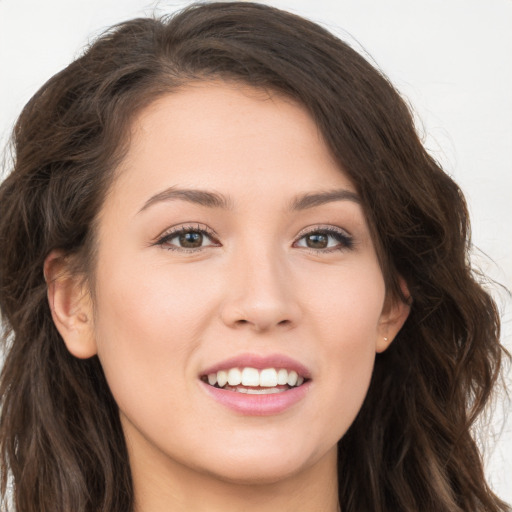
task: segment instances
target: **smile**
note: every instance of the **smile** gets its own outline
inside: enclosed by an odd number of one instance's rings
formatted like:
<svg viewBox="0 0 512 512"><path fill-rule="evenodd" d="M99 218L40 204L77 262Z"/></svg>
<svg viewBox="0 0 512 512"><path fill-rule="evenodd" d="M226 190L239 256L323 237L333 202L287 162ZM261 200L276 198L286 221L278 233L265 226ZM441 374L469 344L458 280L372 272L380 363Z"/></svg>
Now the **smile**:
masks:
<svg viewBox="0 0 512 512"><path fill-rule="evenodd" d="M306 380L304 376L300 375L294 370L282 368L265 368L260 370L250 367L239 368L235 367L228 369L210 373L201 377L201 380L211 386L229 391L248 394L260 394L258 395L281 393L293 388L301 386Z"/></svg>
<svg viewBox="0 0 512 512"><path fill-rule="evenodd" d="M238 355L203 369L199 376L199 381L204 392L218 404L240 414L247 416L262 416L280 414L294 408L304 401L312 388L312 377L310 369L294 359L282 354L259 355L246 353Z"/></svg>

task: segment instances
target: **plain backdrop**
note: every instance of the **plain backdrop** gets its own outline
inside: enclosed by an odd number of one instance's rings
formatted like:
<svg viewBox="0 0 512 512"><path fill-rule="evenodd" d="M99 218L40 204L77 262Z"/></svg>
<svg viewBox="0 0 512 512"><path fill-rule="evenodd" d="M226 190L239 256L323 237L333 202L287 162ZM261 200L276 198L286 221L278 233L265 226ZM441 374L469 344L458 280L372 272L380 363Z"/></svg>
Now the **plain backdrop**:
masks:
<svg viewBox="0 0 512 512"><path fill-rule="evenodd" d="M349 42L388 75L416 112L418 129L429 151L460 184L467 198L473 221L474 260L476 265L508 289L512 287L512 0L272 0L269 4L295 12L318 22ZM110 25L132 17L169 13L184 6L190 2L149 2L142 0L0 0L0 146L4 147L17 115L31 95L51 76L80 54L81 48ZM497 405L492 427L485 431L485 452L489 482L501 497L512 503L512 418L505 416L510 404L503 395ZM501 287L495 286L491 288L503 313L503 341L510 349L512 344L511 297ZM507 378L510 386L510 369Z"/></svg>

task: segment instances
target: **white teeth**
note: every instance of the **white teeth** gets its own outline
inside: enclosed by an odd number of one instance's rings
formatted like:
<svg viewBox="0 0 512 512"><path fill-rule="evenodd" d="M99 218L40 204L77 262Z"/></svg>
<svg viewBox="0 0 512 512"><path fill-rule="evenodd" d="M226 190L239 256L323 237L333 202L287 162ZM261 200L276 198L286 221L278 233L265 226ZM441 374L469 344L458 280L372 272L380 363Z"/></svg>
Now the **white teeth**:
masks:
<svg viewBox="0 0 512 512"><path fill-rule="evenodd" d="M226 371L218 371L217 374L217 383L219 387L224 387L228 381L228 375Z"/></svg>
<svg viewBox="0 0 512 512"><path fill-rule="evenodd" d="M256 394L260 395L273 394L281 393L286 391L286 389L278 388L245 388L240 386L236 387L232 387L228 385L224 388L225 390L237 392L245 394Z"/></svg>
<svg viewBox="0 0 512 512"><path fill-rule="evenodd" d="M257 389L237 388L236 390L243 393L261 394L267 392L280 392L286 389L280 388L270 391L277 386L289 386L291 387L303 385L305 379L293 370L269 368L261 370L249 367L243 368L232 368L228 370L221 370L215 373L208 374L205 378L211 386L217 386L221 388L228 386L234 388L241 385L250 388L265 388L265 390Z"/></svg>
<svg viewBox="0 0 512 512"><path fill-rule="evenodd" d="M277 384L277 374L276 370L272 368L268 368L261 371L260 375L259 382L260 387L275 387Z"/></svg>
<svg viewBox="0 0 512 512"><path fill-rule="evenodd" d="M289 386L295 386L297 383L298 376L297 372L296 372L292 370L292 371L288 373L288 380L287 382Z"/></svg>
<svg viewBox="0 0 512 512"><path fill-rule="evenodd" d="M247 394L274 394L279 393L284 391L284 390L276 388L256 389L255 389L249 388L251 389L247 389Z"/></svg>
<svg viewBox="0 0 512 512"><path fill-rule="evenodd" d="M242 384L245 386L260 386L260 378L259 371L254 368L244 368L242 372Z"/></svg>
<svg viewBox="0 0 512 512"><path fill-rule="evenodd" d="M231 386L238 386L242 381L242 372L237 368L231 368L228 372L228 384Z"/></svg>
<svg viewBox="0 0 512 512"><path fill-rule="evenodd" d="M277 384L280 385L286 385L288 380L288 371L285 369L280 369L277 373Z"/></svg>

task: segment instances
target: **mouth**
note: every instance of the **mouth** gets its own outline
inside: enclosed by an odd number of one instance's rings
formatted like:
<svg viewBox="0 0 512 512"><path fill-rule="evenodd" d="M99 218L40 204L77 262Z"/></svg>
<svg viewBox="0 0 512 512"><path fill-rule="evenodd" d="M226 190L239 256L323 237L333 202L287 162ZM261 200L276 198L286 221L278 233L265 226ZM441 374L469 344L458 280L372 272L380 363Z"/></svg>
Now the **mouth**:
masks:
<svg viewBox="0 0 512 512"><path fill-rule="evenodd" d="M238 393L257 395L265 395L283 393L291 389L297 388L304 385L309 379L292 369L284 368L274 368L272 367L261 369L250 367L232 367L203 375L200 377L202 381L212 387Z"/></svg>

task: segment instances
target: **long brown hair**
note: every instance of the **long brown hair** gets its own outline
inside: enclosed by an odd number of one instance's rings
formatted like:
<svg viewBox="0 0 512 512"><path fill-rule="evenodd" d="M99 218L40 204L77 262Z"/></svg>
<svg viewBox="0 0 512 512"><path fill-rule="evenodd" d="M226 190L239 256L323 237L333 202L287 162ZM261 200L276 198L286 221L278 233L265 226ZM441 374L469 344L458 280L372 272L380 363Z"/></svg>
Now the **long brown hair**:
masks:
<svg viewBox="0 0 512 512"><path fill-rule="evenodd" d="M12 480L14 507L20 512L133 512L133 492L127 452L116 406L96 357L82 361L70 355L51 320L42 268L45 257L57 247L74 259L76 270L88 278L94 274L94 222L129 140L129 126L137 112L160 96L192 81L218 79L234 81L279 92L301 102L315 120L335 158L357 186L379 255L389 293L401 297L398 275L406 280L412 299L409 319L388 350L378 355L369 392L357 419L339 443L339 499L343 512L454 512L510 510L487 487L480 455L470 429L488 401L499 374L502 349L499 342L499 316L491 298L475 280L468 257L470 238L468 215L462 192L425 151L415 132L410 111L386 78L350 47L319 26L294 15L266 6L245 2L196 4L167 19L138 19L121 24L104 34L78 59L46 83L24 108L13 133L14 163L0 190L0 305L4 327L5 362L1 378L0 462L2 496Z"/></svg>

